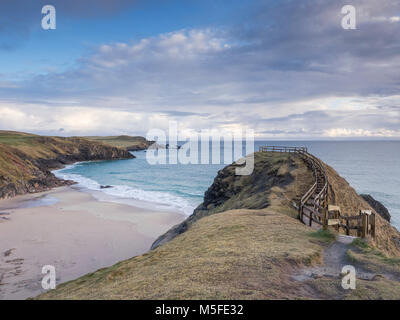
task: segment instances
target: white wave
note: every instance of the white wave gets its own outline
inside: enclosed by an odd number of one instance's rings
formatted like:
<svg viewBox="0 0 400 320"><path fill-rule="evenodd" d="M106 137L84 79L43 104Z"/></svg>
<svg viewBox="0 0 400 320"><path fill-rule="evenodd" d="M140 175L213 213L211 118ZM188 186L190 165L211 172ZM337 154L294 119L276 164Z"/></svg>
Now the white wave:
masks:
<svg viewBox="0 0 400 320"><path fill-rule="evenodd" d="M124 185L113 185L112 188L101 188L101 184L94 180L77 174L69 173L65 173L63 170L70 169L75 165L71 165L64 168L64 169L53 171L54 174L59 178L67 180L72 180L77 182L78 186L91 190L104 192L104 193L114 197L126 199L132 199L169 207L171 209L179 210L186 215L192 214L195 207L189 203L186 199L176 196L166 192L148 191L143 190Z"/></svg>

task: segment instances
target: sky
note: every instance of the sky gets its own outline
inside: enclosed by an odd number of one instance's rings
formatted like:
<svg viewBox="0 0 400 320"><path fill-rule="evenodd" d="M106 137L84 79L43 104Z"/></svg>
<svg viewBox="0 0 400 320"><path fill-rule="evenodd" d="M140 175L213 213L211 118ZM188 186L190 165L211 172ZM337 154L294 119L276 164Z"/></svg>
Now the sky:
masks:
<svg viewBox="0 0 400 320"><path fill-rule="evenodd" d="M145 135L151 129L168 129L169 121L177 121L182 132L216 129L236 132L253 128L258 139L400 139L400 0L167 0L46 0L1 0L0 5L0 129L52 135ZM43 5L52 4L56 10L56 30L44 30L41 25ZM356 30L342 29L342 7L349 4L356 8Z"/></svg>

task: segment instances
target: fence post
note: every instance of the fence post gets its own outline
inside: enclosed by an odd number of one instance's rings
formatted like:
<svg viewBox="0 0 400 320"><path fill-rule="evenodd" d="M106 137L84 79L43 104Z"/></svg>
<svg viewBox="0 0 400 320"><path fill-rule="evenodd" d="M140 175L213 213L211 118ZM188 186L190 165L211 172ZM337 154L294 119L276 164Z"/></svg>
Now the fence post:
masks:
<svg viewBox="0 0 400 320"><path fill-rule="evenodd" d="M376 239L375 238L375 231L376 221L376 217L375 213L372 213L369 218L370 219L371 229L371 234L372 238Z"/></svg>
<svg viewBox="0 0 400 320"><path fill-rule="evenodd" d="M368 232L368 216L367 214L363 212L362 215L362 220L361 218L362 223L361 228L361 237L364 238L365 238Z"/></svg>
<svg viewBox="0 0 400 320"><path fill-rule="evenodd" d="M328 211L325 205L323 204L322 216L323 218L323 230L327 230L328 228Z"/></svg>
<svg viewBox="0 0 400 320"><path fill-rule="evenodd" d="M303 219L302 214L302 210L303 210L302 206L302 202L300 199L299 208L299 217L302 222L302 217Z"/></svg>

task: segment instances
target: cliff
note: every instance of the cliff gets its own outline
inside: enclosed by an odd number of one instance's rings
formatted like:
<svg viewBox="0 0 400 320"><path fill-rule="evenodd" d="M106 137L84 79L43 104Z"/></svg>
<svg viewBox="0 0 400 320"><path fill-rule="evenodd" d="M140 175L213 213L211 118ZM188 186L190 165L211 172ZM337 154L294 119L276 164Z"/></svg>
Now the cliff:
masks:
<svg viewBox="0 0 400 320"><path fill-rule="evenodd" d="M75 280L58 286L56 290L52 290L40 295L37 299L400 299L400 272L399 233L385 221L380 221L378 244L359 240L353 244L332 246L335 237L332 233L316 231L300 222L297 217L296 202L313 183L312 173L296 155L269 153L255 153L255 170L251 176L236 176L234 170L237 165L233 164L221 170L205 194L204 201L185 222L173 228L155 242L152 250L145 254L118 263L112 267L104 268ZM317 277L295 278L305 269L318 267L330 262L325 252L333 247L334 261L356 266L358 271L365 269L377 275L384 272L385 276L374 276L369 279L357 279L357 290L343 290L340 285L341 279L339 273L334 277L321 275ZM330 181L331 201L342 206L349 214L360 209L370 209L369 205L331 168L327 166Z"/></svg>
<svg viewBox="0 0 400 320"><path fill-rule="evenodd" d="M261 209L268 208L291 215L292 217L296 217L297 213L293 205L297 203L302 196L313 183L313 176L299 157L291 157L287 154L255 153L255 164L253 174L249 176L241 176L235 175L235 169L237 164L230 165L219 171L213 183L205 193L204 199L203 203L199 205L188 219L176 226L160 237L153 243L152 248L153 249L171 240L188 229L191 225L202 217L233 209Z"/></svg>
<svg viewBox="0 0 400 320"><path fill-rule="evenodd" d="M80 161L124 159L135 158L128 151L100 143L80 138L47 137L17 132L0 131L0 199L12 197L16 195L43 191L54 187L73 183L70 181L64 181L56 178L49 170L61 168L65 165Z"/></svg>
<svg viewBox="0 0 400 320"><path fill-rule="evenodd" d="M375 199L370 195L366 194L361 194L361 196L365 201L369 203L380 216L389 222L390 222L391 218L391 216L387 208L380 202Z"/></svg>

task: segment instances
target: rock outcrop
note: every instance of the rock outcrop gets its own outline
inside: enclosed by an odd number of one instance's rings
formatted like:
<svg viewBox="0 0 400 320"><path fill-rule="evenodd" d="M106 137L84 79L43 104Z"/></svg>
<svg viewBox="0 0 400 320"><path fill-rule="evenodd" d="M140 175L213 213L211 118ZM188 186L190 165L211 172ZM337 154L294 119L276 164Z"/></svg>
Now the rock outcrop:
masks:
<svg viewBox="0 0 400 320"><path fill-rule="evenodd" d="M195 222L201 218L210 215L233 209L255 209L272 208L280 212L287 211L291 216L296 215L296 210L295 205L312 182L312 173L308 171L303 162L298 157L291 157L287 154L272 153L255 153L255 165L253 173L249 176L243 176L235 175L236 163L232 164L219 171L213 183L205 193L204 202L198 206L190 217L161 236L153 243L152 248L153 249L173 239L178 235L183 233ZM294 183L300 179L305 182L304 184Z"/></svg>
<svg viewBox="0 0 400 320"><path fill-rule="evenodd" d="M380 216L389 222L390 222L391 218L391 216L387 208L380 202L375 199L370 195L366 194L361 194L361 196Z"/></svg>

